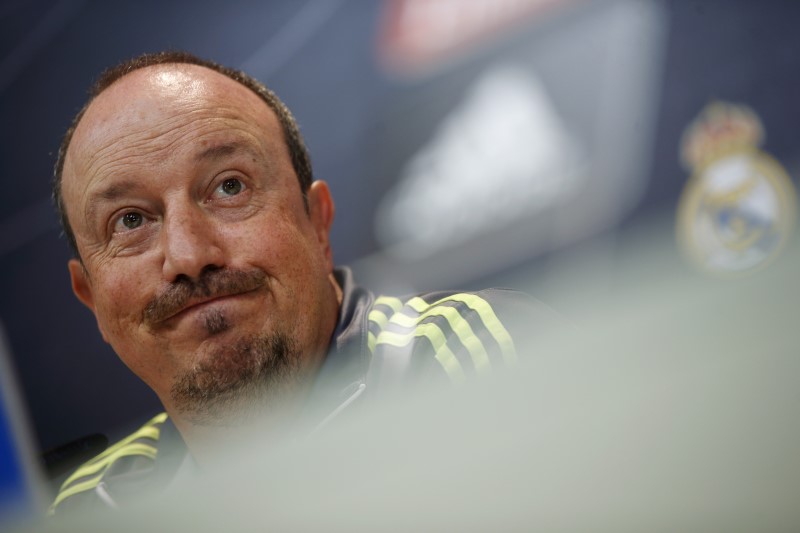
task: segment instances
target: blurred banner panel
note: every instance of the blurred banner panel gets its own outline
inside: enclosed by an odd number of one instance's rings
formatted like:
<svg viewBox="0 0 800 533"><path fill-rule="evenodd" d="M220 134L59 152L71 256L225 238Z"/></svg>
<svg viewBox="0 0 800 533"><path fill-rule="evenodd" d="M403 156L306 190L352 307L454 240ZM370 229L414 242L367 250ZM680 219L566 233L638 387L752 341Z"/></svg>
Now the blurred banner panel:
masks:
<svg viewBox="0 0 800 533"><path fill-rule="evenodd" d="M385 181L373 222L381 251L358 264L388 281L426 287L464 283L565 246L614 226L637 204L648 181L647 171L655 127L666 21L658 3L635 0L607 2L501 2L497 17L508 16L514 28L506 30L497 18L482 16L486 2L398 2L405 9L388 10L400 20L384 22L385 46L392 51L385 65L394 75L403 76L417 63L424 72L413 71L413 81L383 114L381 145L369 151L377 179ZM444 31L447 43L428 43L422 33L398 32L407 23L403 16L412 17L417 25ZM427 16L433 19L426 24L418 20Z"/></svg>

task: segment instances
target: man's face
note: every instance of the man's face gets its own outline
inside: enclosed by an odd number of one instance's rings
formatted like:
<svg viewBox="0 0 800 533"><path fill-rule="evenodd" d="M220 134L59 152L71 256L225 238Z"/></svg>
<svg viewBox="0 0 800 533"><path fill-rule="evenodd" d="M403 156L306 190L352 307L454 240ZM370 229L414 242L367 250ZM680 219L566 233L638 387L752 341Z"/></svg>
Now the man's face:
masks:
<svg viewBox="0 0 800 533"><path fill-rule="evenodd" d="M94 313L104 339L111 344L123 361L157 393L168 410L175 407L174 389L200 368L212 372L196 383L232 380L249 355L242 343L287 345L300 356L297 375L311 374L323 356L335 325L339 304L331 281L332 261L328 236L334 208L326 184L315 181L308 193L308 212L275 114L257 95L229 78L200 66L171 64L140 69L120 79L95 99L78 125L65 160L61 190L83 263L69 262L74 292Z"/></svg>

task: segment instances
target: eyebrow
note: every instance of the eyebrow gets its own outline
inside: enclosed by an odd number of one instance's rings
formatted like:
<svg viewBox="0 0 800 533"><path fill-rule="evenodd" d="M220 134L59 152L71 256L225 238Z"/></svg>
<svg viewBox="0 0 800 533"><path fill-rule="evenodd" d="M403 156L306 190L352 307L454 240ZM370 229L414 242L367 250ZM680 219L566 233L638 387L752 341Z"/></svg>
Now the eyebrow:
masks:
<svg viewBox="0 0 800 533"><path fill-rule="evenodd" d="M107 187L95 193L93 193L88 201L85 213L88 220L93 218L98 208L101 201L111 202L127 195L132 191L140 187L140 184L132 180L126 180L120 182L114 183Z"/></svg>
<svg viewBox="0 0 800 533"><path fill-rule="evenodd" d="M209 160L217 160L234 154L241 151L257 157L258 154L250 147L246 144L241 142L232 142L213 146L199 152L195 157L195 162L199 162Z"/></svg>
<svg viewBox="0 0 800 533"><path fill-rule="evenodd" d="M115 183L95 194L94 197L110 201L117 199L128 194L132 190L139 187L139 185L136 181L130 180Z"/></svg>

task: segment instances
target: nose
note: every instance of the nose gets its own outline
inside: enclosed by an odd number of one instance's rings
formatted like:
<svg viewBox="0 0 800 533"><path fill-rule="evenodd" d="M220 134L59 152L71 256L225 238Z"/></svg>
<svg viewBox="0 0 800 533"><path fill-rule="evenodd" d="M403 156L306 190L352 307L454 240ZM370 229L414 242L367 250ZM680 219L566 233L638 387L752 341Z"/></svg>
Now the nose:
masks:
<svg viewBox="0 0 800 533"><path fill-rule="evenodd" d="M172 282L183 276L196 280L204 269L224 266L224 252L221 246L214 224L198 206L183 206L167 213L164 219L161 237L164 257L163 264L163 274L166 280Z"/></svg>

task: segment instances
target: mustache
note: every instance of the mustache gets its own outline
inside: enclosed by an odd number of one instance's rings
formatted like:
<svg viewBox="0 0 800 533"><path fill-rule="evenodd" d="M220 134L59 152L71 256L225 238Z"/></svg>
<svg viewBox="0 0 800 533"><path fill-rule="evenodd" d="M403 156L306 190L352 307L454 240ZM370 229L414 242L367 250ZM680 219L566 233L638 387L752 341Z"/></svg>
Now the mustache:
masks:
<svg viewBox="0 0 800 533"><path fill-rule="evenodd" d="M200 277L196 279L185 277L179 278L147 303L143 312L143 320L146 325L152 326L158 324L179 313L189 304L195 300L206 300L248 292L264 286L266 281L266 273L259 269L247 270L217 269L202 270Z"/></svg>

